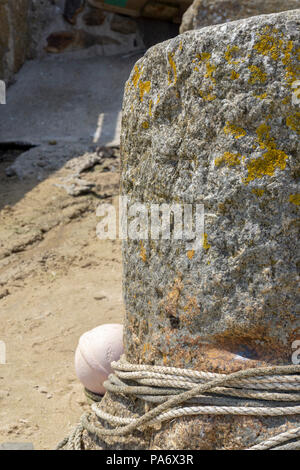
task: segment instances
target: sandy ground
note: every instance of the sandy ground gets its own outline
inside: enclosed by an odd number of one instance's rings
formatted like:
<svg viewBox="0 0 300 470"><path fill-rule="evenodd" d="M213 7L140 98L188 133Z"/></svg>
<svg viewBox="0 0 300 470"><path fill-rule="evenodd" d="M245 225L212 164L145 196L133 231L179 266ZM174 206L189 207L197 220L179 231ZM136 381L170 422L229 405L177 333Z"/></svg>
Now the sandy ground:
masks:
<svg viewBox="0 0 300 470"><path fill-rule="evenodd" d="M52 449L72 428L88 405L82 388L76 377L73 364L75 350L79 337L83 332L103 323L122 322L124 308L122 303L121 282L122 275L120 242L99 240L96 235L96 207L104 201L117 204L119 185L118 158L107 160L84 173L84 179L96 184L94 192L76 197L69 196L65 189L54 186L70 173L64 166L41 181L27 179L21 182L16 176L6 177L5 170L18 155L18 151L0 151L0 340L5 342L7 350L7 363L0 365L0 443L11 442L32 442L35 449Z"/></svg>

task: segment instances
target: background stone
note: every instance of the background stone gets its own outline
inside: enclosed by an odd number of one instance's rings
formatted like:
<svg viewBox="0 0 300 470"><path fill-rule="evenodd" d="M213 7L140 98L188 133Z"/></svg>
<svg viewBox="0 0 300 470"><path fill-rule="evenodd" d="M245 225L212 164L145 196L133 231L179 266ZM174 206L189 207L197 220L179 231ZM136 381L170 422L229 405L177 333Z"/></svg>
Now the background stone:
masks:
<svg viewBox="0 0 300 470"><path fill-rule="evenodd" d="M114 15L110 24L111 30L119 32L125 34L131 34L135 33L137 28L137 24L136 21L128 17L123 16L115 14Z"/></svg>
<svg viewBox="0 0 300 470"><path fill-rule="evenodd" d="M183 16L180 30L180 34L189 30L198 29L213 24L218 24L258 15L274 13L282 11L295 9L300 7L300 0L267 0L263 1L259 0L253 0L249 1L241 0L194 0L193 4L188 9Z"/></svg>
<svg viewBox="0 0 300 470"><path fill-rule="evenodd" d="M28 20L29 0L17 0L13 1L7 0L1 0L0 3L0 79L4 80L8 82L11 78L13 74L17 72L24 62L26 57L28 45Z"/></svg>
<svg viewBox="0 0 300 470"><path fill-rule="evenodd" d="M105 15L103 11L99 9L95 8L89 7L83 17L85 24L89 26L98 26L102 24L105 20Z"/></svg>

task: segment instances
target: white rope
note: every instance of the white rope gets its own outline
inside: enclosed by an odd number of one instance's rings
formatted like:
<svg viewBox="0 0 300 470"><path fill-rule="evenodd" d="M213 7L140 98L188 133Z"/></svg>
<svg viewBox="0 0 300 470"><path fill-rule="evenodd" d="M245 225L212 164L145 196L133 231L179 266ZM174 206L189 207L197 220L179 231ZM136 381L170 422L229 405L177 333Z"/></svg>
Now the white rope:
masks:
<svg viewBox="0 0 300 470"><path fill-rule="evenodd" d="M300 415L300 366L278 366L243 370L230 374L217 374L170 367L130 364L122 357L120 361L112 363L114 373L104 385L108 391L118 394L132 395L146 401L159 404L140 417L136 415L128 418L114 416L101 410L101 404L92 404L92 411L98 419L97 426L91 420L91 415L87 414L82 416L79 427L74 430L67 443L73 448L81 448L80 438L84 429L100 438L104 436L121 436L152 425L183 416L202 415L272 416L293 416ZM300 445L300 426L282 433L252 447L251 450L278 449L297 449ZM115 427L111 429L103 426L100 421L106 422ZM201 406L186 406L197 403Z"/></svg>
<svg viewBox="0 0 300 470"><path fill-rule="evenodd" d="M291 439L295 439L300 437L300 427L298 428L292 429L275 436L265 441L250 448L250 450L266 450L270 448L271 447L276 446ZM297 445L299 446L300 444L298 441Z"/></svg>
<svg viewBox="0 0 300 470"><path fill-rule="evenodd" d="M184 378L194 383L206 382L215 378L219 378L222 374L211 373L207 372L202 372L186 369L179 369L171 367L157 366L137 365L126 362L113 362L112 365L116 375L121 378L132 379L144 379L150 377L154 379L156 378L166 380L184 380ZM286 390L299 390L299 377L294 375L288 376L282 376L278 375L273 377L258 377L245 379L241 379L237 381L233 380L231 384L238 388L252 388L254 384L256 389Z"/></svg>

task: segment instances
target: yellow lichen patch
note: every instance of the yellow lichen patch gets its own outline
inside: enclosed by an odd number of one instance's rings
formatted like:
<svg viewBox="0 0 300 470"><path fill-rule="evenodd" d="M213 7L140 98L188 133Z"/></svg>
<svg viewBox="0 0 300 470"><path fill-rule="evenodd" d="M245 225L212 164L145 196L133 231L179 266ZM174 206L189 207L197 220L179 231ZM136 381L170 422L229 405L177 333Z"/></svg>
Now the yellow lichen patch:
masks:
<svg viewBox="0 0 300 470"><path fill-rule="evenodd" d="M143 347L143 354L144 354L148 351L150 350L150 344L149 343L145 343Z"/></svg>
<svg viewBox="0 0 300 470"><path fill-rule="evenodd" d="M149 104L149 116L152 117L152 109L153 101L154 100L150 99Z"/></svg>
<svg viewBox="0 0 300 470"><path fill-rule="evenodd" d="M227 46L227 49L224 55L226 60L229 64L237 64L239 63L239 59L237 60L233 60L237 55L239 51L239 50L238 46Z"/></svg>
<svg viewBox="0 0 300 470"><path fill-rule="evenodd" d="M281 53L283 43L282 39L279 39L278 32L277 28L270 28L270 26L266 26L264 29L262 34L259 34L259 39L253 47L262 55L271 57L274 60L278 60Z"/></svg>
<svg viewBox="0 0 300 470"><path fill-rule="evenodd" d="M151 88L151 82L149 81L147 81L143 82L142 79L139 83L140 98L142 102L145 93L149 93Z"/></svg>
<svg viewBox="0 0 300 470"><path fill-rule="evenodd" d="M204 52L200 54L195 55L198 60L198 66L203 62L206 66L206 72L205 76L207 79L207 77L214 81L212 75L216 68L216 66L212 64L211 63L209 60L211 56L211 54L206 52ZM195 60L194 58L193 63L197 62L196 58Z"/></svg>
<svg viewBox="0 0 300 470"><path fill-rule="evenodd" d="M247 165L248 175L244 182L247 184L257 178L261 178L264 176L273 176L276 168L284 170L286 166L286 161L288 157L283 151L276 148L276 144L274 140L270 135L270 126L264 123L257 128L256 132L258 137L257 140L261 148L266 150L263 156L256 159L250 161Z"/></svg>
<svg viewBox="0 0 300 470"><path fill-rule="evenodd" d="M141 76L142 70L139 70L138 66L136 65L135 64L134 70L134 74L132 78L132 81L135 88L137 87L139 80Z"/></svg>
<svg viewBox="0 0 300 470"><path fill-rule="evenodd" d="M207 233L204 233L203 236L203 247L206 251L207 250L211 247L211 244L208 243L208 237Z"/></svg>
<svg viewBox="0 0 300 470"><path fill-rule="evenodd" d="M291 97L287 96L283 99L282 100L282 104L288 104L290 102L290 98Z"/></svg>
<svg viewBox="0 0 300 470"><path fill-rule="evenodd" d="M180 52L183 48L182 41L180 41L179 46L179 47Z"/></svg>
<svg viewBox="0 0 300 470"><path fill-rule="evenodd" d="M263 123L256 129L256 133L258 137L257 141L262 149L270 148L274 148L275 144L274 139L270 137L270 127L267 123Z"/></svg>
<svg viewBox="0 0 300 470"><path fill-rule="evenodd" d="M291 194L289 197L289 202L290 202L298 206L300 205L300 193L295 193L297 194Z"/></svg>
<svg viewBox="0 0 300 470"><path fill-rule="evenodd" d="M214 71L215 73L216 67L216 66L212 64L208 61L207 61L206 65L206 69L205 78L209 78L215 85L216 81L215 78L213 76Z"/></svg>
<svg viewBox="0 0 300 470"><path fill-rule="evenodd" d="M239 153L235 153L225 152L224 153L222 156L215 159L215 166L218 167L223 163L225 163L227 166L232 167L239 165L240 165L241 161L241 159L240 161L241 156Z"/></svg>
<svg viewBox="0 0 300 470"><path fill-rule="evenodd" d="M208 92L207 94L201 90L200 89L199 93L202 98L206 101L212 101L216 99L216 96Z"/></svg>
<svg viewBox="0 0 300 470"><path fill-rule="evenodd" d="M293 55L293 41L289 40L290 41L285 40L283 33L278 31L277 29L266 25L262 34L259 34L258 40L254 46L258 53L265 56L269 56L271 58L276 61L281 60L286 69L286 73L285 78L290 87L293 83L300 71L299 64L299 58L297 61L297 54L300 50L295 50ZM293 56L294 54L295 64L293 64Z"/></svg>
<svg viewBox="0 0 300 470"><path fill-rule="evenodd" d="M235 80L239 78L240 74L233 70L231 73L230 79L231 78L233 80Z"/></svg>
<svg viewBox="0 0 300 470"><path fill-rule="evenodd" d="M242 128L234 125L228 121L227 121L225 126L223 129L226 135L227 134L231 134L237 139L245 136L246 135L246 131Z"/></svg>
<svg viewBox="0 0 300 470"><path fill-rule="evenodd" d="M144 95L145 93L149 93L151 88L151 82L149 81L145 81L140 80L141 78L142 73L142 69L140 70L136 64L134 68L134 73L132 79L133 84L136 89L139 85L139 93L141 101L143 101Z"/></svg>
<svg viewBox="0 0 300 470"><path fill-rule="evenodd" d="M209 60L211 56L211 54L207 52L204 52L196 55L197 58L200 62Z"/></svg>
<svg viewBox="0 0 300 470"><path fill-rule="evenodd" d="M144 263L145 262L147 261L147 257L146 250L144 246L142 240L140 243L140 256Z"/></svg>
<svg viewBox="0 0 300 470"><path fill-rule="evenodd" d="M291 115L286 118L286 125L298 133L300 133L300 112L295 112L295 113Z"/></svg>
<svg viewBox="0 0 300 470"><path fill-rule="evenodd" d="M291 88L294 88L295 81L300 78L300 48L296 49L295 50L293 55L292 53L293 45L292 41L289 41L286 46L286 48L284 52L284 57L282 61L286 68L286 73L285 78L288 84ZM293 64L293 60L294 58L294 62Z"/></svg>
<svg viewBox="0 0 300 470"><path fill-rule="evenodd" d="M169 53L168 56L168 60L172 70L173 74L173 78L172 79L172 74L169 70L168 75L168 81L169 85L173 84L175 85L177 81L177 70L175 62L173 58L174 57L174 53Z"/></svg>
<svg viewBox="0 0 300 470"><path fill-rule="evenodd" d="M267 93L265 91L265 93L258 95L254 95L255 98L261 99L261 100L266 98L267 97Z"/></svg>
<svg viewBox="0 0 300 470"><path fill-rule="evenodd" d="M294 84L297 79L299 79L300 73L300 48L299 48L295 50L293 56L290 52L287 57L286 54L284 58L282 61L284 64L286 68L286 73L285 78L289 86L293 87ZM294 64L293 62L293 58L295 59Z"/></svg>
<svg viewBox="0 0 300 470"><path fill-rule="evenodd" d="M146 121L145 120L142 124L142 126L144 129L148 129L149 127L149 123Z"/></svg>
<svg viewBox="0 0 300 470"><path fill-rule="evenodd" d="M264 194L265 190L264 189L254 188L252 189L252 193L258 196L259 197L260 197Z"/></svg>
<svg viewBox="0 0 300 470"><path fill-rule="evenodd" d="M260 67L253 65L252 65L248 67L251 72L251 76L248 81L249 84L256 84L254 83L259 82L264 83L265 82L267 78L267 74L262 71Z"/></svg>
<svg viewBox="0 0 300 470"><path fill-rule="evenodd" d="M209 61L211 54L207 52L204 52L196 55L196 58L197 58L199 62L198 63L194 68L194 70L198 72L200 68L201 63L205 63L205 71L204 78L206 78L210 80L211 84L207 86L206 85L206 90L199 90L199 93L202 98L206 101L213 101L217 97L212 93L213 87L216 83L216 81L213 75L216 69L216 66ZM197 62L198 61L194 58L193 63Z"/></svg>
<svg viewBox="0 0 300 470"><path fill-rule="evenodd" d="M282 60L282 62L284 65L288 65L291 59L291 54L293 47L293 40L292 42L291 40L286 43L284 48L282 48L283 50L284 56Z"/></svg>
<svg viewBox="0 0 300 470"><path fill-rule="evenodd" d="M187 256L190 260L194 257L195 253L195 250L188 250L187 252Z"/></svg>

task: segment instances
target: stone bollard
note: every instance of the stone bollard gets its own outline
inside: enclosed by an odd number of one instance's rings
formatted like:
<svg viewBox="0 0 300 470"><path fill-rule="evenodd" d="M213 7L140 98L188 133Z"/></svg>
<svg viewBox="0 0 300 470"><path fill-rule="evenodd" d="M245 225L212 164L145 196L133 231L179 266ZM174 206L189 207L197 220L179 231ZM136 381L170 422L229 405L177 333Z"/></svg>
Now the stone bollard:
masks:
<svg viewBox="0 0 300 470"><path fill-rule="evenodd" d="M126 309L124 340L127 360L132 363L162 365L221 373L228 373L252 367L291 364L293 340L300 339L299 313L296 309L297 267L297 213L299 209L299 191L296 184L299 177L299 83L297 57L300 15L298 10L264 16L260 16L186 33L152 48L137 62L127 83L124 100L122 134L122 195L129 197L130 203L159 204L203 204L205 227L200 248L191 251L184 240L128 240L124 242L124 290ZM299 423L298 417L193 416L173 420L155 428L126 437L110 438L97 442L97 448L132 449L244 449L256 444L258 438L265 439ZM145 405L135 400L107 393L102 403L103 409L121 416L128 416L128 410L139 413L145 411ZM87 446L93 446L87 437Z"/></svg>
<svg viewBox="0 0 300 470"><path fill-rule="evenodd" d="M189 7L183 16L180 28L180 33L183 33L189 30L198 29L209 25L222 23L264 14L268 14L300 8L300 0L285 0L284 2L281 0L253 0L249 1L233 0L194 0L193 4Z"/></svg>

